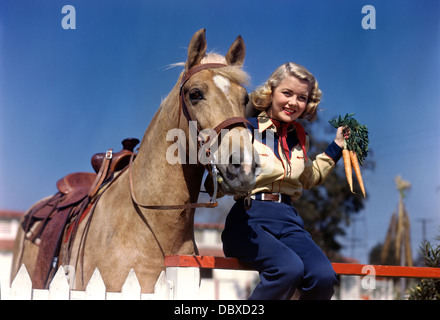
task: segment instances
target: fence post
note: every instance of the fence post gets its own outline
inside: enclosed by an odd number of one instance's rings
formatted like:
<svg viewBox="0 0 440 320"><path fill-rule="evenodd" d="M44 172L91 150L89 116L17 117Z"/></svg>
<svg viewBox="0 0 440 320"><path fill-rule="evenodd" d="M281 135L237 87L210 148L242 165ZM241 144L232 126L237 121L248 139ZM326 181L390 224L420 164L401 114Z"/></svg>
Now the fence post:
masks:
<svg viewBox="0 0 440 320"><path fill-rule="evenodd" d="M70 298L70 287L66 277L65 271L63 267L64 266L60 266L57 272L51 282L49 286L49 300L69 300Z"/></svg>
<svg viewBox="0 0 440 320"><path fill-rule="evenodd" d="M10 300L32 300L32 282L30 277L24 264L23 263L11 285L10 296Z"/></svg>
<svg viewBox="0 0 440 320"><path fill-rule="evenodd" d="M94 272L91 277L87 285L86 290L86 299L89 300L105 300L106 298L106 287L98 268L95 268Z"/></svg>
<svg viewBox="0 0 440 320"><path fill-rule="evenodd" d="M171 285L168 280L167 280L165 271L161 271L161 272L158 278L154 287L154 292L155 296L154 299L169 300L171 297Z"/></svg>
<svg viewBox="0 0 440 320"><path fill-rule="evenodd" d="M181 300L188 300L197 299L199 290L200 280L200 269L196 267L167 267L166 270L167 279L173 283L173 295L170 299Z"/></svg>
<svg viewBox="0 0 440 320"><path fill-rule="evenodd" d="M141 296L141 288L139 282L135 273L134 269L131 269L122 287L121 294L121 299L124 300L140 300Z"/></svg>

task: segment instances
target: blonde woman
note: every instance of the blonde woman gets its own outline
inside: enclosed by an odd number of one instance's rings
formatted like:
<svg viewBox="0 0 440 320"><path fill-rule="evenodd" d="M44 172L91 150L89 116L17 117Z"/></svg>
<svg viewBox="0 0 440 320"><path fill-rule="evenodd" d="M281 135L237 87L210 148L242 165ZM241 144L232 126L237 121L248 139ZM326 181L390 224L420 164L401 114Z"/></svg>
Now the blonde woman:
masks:
<svg viewBox="0 0 440 320"><path fill-rule="evenodd" d="M307 155L309 138L303 128L296 120L301 119L312 120L316 118L321 92L313 75L300 65L291 62L282 65L276 69L264 85L251 93L248 109L257 113L248 119L256 129L254 146L259 154L262 171L257 180L251 199L237 199L226 220L225 229L222 234L223 248L226 256L235 257L253 266L259 271L261 280L249 299L290 299L296 288L300 291L300 299L330 299L334 291L333 287L337 280L331 263L304 228L304 223L293 205L303 191L323 182L330 173L341 156L344 138L349 136L342 127L338 128L335 139L322 154L318 155L313 162Z"/></svg>

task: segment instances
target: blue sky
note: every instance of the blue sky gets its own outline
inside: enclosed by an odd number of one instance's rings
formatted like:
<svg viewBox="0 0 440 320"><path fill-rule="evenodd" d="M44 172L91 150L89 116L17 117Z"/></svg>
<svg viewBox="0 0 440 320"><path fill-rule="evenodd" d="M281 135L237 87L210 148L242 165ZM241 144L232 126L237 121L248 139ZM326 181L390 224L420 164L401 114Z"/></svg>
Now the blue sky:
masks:
<svg viewBox="0 0 440 320"><path fill-rule="evenodd" d="M353 231L363 239L361 247L356 248L354 255L363 262L370 247L384 239L391 213L397 209L398 197L393 179L399 174L413 185L405 201L412 224L411 232L414 252L422 239L420 219L430 219L427 228L428 239L433 239L440 227L440 128L440 60L440 2L436 0L347 0L281 1L277 0L195 1L37 0L0 0L0 168L0 209L25 210L39 199L55 192L55 182L65 174L76 171L91 171L90 158L93 153L111 148L120 149L120 141L126 137L141 137L160 103L175 83L181 70L165 68L170 64L186 60L186 49L193 33L202 27L207 29L208 49L224 54L238 34L244 38L247 48L245 67L251 77L249 92L264 81L276 67L287 61L294 61L308 68L318 79L323 95L319 117L323 126L336 115L354 112L358 120L369 126L372 154L377 169L364 177L369 199L354 228L346 230L351 235ZM76 10L76 30L63 30L61 23L64 16L60 11L64 5L73 5ZM360 24L364 16L361 11L364 5L373 5L376 10L376 30L364 30ZM211 215L198 213L196 218L204 222Z"/></svg>

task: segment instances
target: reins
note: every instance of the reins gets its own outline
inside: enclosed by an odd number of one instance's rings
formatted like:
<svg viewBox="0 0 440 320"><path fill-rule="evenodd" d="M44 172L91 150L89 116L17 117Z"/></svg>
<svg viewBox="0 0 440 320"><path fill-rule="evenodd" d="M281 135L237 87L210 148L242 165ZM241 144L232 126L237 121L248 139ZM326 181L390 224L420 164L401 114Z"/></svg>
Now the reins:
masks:
<svg viewBox="0 0 440 320"><path fill-rule="evenodd" d="M132 200L137 206L147 209L158 210L165 210L188 209L199 208L203 207L210 208L218 207L217 196L217 180L219 172L215 163L214 159L209 160L206 168L211 174L213 180L214 190L213 194L210 200L206 202L201 202L172 205L154 205L142 204L137 199L134 190L134 184L132 171L132 165L135 154L133 153L130 158L128 168L130 192ZM188 122L193 121L193 117L191 116L190 112L185 103L183 87L190 78L197 73L203 70L226 67L226 64L214 63L208 63L195 66L189 70L183 75L180 86L179 99L179 124L180 122L180 115L183 113ZM214 128L213 129L218 136L222 129L230 128L230 127L241 124L250 124L246 118L242 117L232 117L223 121ZM206 141L199 141L199 148L209 142L209 135ZM199 128L197 128L197 133L199 133ZM209 152L209 148L205 149Z"/></svg>
<svg viewBox="0 0 440 320"><path fill-rule="evenodd" d="M137 199L135 195L134 188L133 178L132 173L132 165L134 154L133 154L130 159L128 168L129 180L130 192L132 200L137 206L147 209L160 210L167 210L184 209L188 209L204 207L212 208L218 205L217 201L212 199L207 202L197 203L193 203L174 205L151 205L141 204ZM217 175L214 176L217 178Z"/></svg>

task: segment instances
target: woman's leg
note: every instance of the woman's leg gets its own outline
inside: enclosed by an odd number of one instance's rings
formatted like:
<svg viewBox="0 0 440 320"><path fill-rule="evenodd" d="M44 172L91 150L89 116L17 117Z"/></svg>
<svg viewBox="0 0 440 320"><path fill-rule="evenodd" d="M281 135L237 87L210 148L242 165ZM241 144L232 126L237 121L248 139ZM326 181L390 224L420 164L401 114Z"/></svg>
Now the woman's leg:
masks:
<svg viewBox="0 0 440 320"><path fill-rule="evenodd" d="M324 300L331 299L334 292L334 286L337 282L337 279L331 263L319 247L313 240L308 232L302 229L287 234L280 239L284 244L292 249L300 258L304 266L304 272L303 281L298 285L301 292L300 299L309 300L313 299L318 300Z"/></svg>
<svg viewBox="0 0 440 320"><path fill-rule="evenodd" d="M271 207L266 205L260 207L254 206L252 212L247 213L241 204L235 204L226 220L225 230L222 235L223 247L226 256L235 257L251 265L260 272L261 281L257 286L249 299L259 299L263 300L276 299L290 299L299 283L301 283L304 275L304 266L299 256L275 237L269 229L277 229L278 221L268 220L263 221L256 219L249 219L249 214L254 218L258 217L258 210L267 210Z"/></svg>

